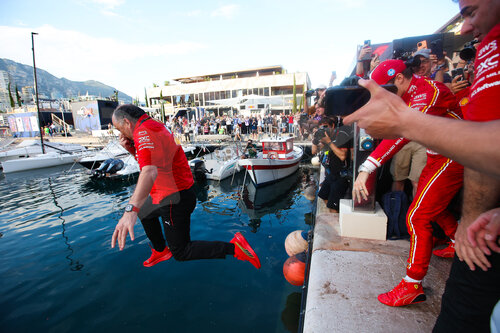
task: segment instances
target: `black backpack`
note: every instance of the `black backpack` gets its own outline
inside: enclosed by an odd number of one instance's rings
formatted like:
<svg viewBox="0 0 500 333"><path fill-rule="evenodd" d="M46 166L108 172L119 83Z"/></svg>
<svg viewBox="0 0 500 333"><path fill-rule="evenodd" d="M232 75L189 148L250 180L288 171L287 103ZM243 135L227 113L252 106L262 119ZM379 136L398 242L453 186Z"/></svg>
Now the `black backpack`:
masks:
<svg viewBox="0 0 500 333"><path fill-rule="evenodd" d="M382 203L384 211L386 214L388 219L387 226L387 239L393 240L400 239L408 238L409 236L406 224L406 215L408 211L409 207L409 201L406 194L402 191L394 191L386 193L382 197Z"/></svg>

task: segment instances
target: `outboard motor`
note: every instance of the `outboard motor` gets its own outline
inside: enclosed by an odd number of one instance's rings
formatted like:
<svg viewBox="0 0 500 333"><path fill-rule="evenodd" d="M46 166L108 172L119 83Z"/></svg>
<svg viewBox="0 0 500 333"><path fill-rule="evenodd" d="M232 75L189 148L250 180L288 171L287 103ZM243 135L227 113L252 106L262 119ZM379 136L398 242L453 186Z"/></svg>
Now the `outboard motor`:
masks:
<svg viewBox="0 0 500 333"><path fill-rule="evenodd" d="M205 168L205 164L203 160L198 159L194 159L189 162L189 163L192 174L195 181L204 181L208 178L206 178L206 173L209 173L207 169Z"/></svg>
<svg viewBox="0 0 500 333"><path fill-rule="evenodd" d="M110 158L106 160L101 164L99 168L92 171L92 177L97 178L101 178L106 176L106 174L113 174L120 170L124 167L124 162L122 161L123 160Z"/></svg>

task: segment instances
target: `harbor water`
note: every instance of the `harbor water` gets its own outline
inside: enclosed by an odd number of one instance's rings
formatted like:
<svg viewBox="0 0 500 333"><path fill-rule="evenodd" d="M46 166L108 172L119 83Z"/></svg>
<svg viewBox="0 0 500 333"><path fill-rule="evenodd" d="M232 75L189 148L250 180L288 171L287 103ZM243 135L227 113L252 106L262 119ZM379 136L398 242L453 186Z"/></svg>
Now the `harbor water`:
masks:
<svg viewBox="0 0 500 333"><path fill-rule="evenodd" d="M167 261L150 268L143 267L142 262L151 255L147 238L139 222L135 226L135 242L129 240L123 252L110 247L111 235L135 186L135 180L113 181L93 181L83 168L52 168L37 171L0 175L0 275L0 327L2 332L218 332L293 332L297 330L301 288L288 284L283 276L283 264L287 257L283 244L287 235L294 230L310 230L315 184L312 169L302 168L293 175L273 185L256 189L242 173L221 182L196 183L198 202L192 217L191 236L194 240L230 240L235 232L241 231L260 257L262 267L259 271L249 263L229 257L223 260L202 260L186 262Z"/></svg>

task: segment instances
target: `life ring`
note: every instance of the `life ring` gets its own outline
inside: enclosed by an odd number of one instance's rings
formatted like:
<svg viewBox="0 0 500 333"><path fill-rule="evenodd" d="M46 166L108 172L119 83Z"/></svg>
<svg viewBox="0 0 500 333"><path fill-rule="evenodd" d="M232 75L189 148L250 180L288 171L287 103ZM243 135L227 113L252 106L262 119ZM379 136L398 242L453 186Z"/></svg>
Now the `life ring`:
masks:
<svg viewBox="0 0 500 333"><path fill-rule="evenodd" d="M269 152L268 155L269 159L276 159L278 156L276 152Z"/></svg>

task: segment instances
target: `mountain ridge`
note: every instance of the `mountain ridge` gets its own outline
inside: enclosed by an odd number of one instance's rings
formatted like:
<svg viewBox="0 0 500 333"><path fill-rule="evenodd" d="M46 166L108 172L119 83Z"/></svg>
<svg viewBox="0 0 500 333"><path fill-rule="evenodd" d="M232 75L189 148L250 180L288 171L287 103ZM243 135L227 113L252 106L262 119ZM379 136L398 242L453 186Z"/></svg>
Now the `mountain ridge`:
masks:
<svg viewBox="0 0 500 333"><path fill-rule="evenodd" d="M108 97L113 95L116 89L101 82L95 80L77 81L70 80L64 77L58 78L46 71L37 67L37 77L39 94L45 95L49 98L57 99L60 98L73 98L79 95L84 95L88 92L91 95L100 96L103 98ZM0 69L8 72L12 79L11 88L13 92L17 83L19 92L23 86L34 86L33 70L32 66L22 64L6 58L0 58ZM132 97L118 90L118 98L128 103L132 102Z"/></svg>

